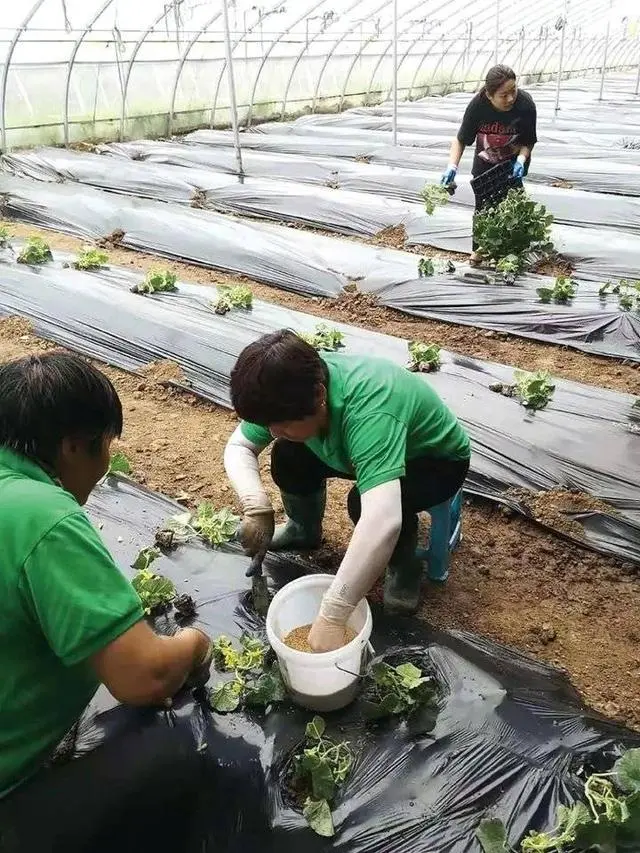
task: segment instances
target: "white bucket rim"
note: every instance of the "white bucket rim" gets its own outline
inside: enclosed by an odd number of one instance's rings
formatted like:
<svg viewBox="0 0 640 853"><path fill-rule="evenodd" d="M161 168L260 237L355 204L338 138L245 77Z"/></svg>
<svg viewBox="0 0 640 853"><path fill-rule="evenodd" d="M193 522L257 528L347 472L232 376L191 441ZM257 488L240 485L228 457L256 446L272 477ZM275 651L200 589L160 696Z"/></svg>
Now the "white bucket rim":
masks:
<svg viewBox="0 0 640 853"><path fill-rule="evenodd" d="M285 657L292 656L292 659L323 662L330 662L331 658L337 659L343 657L344 653L350 650L354 651L359 640L368 628L372 628L372 616L370 607L366 597L360 600L365 602L366 608L366 614L365 623L359 633L348 643L336 650L325 652L307 652L295 649L286 645L276 634L271 626L268 611L265 622L269 642L277 656L279 651L283 653ZM274 606L283 592L292 584L305 581L326 580L333 582L335 575L324 573L314 573L297 578L284 585L276 594L272 600L269 609ZM369 636L364 645L370 645L369 640L372 631L369 629Z"/></svg>

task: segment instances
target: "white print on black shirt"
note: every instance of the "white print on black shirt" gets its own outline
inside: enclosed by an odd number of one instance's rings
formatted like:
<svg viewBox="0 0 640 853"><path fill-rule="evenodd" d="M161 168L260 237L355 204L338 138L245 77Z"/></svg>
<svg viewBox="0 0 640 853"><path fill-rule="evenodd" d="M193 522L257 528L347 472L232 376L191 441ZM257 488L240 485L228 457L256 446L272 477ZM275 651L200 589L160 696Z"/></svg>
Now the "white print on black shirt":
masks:
<svg viewBox="0 0 640 853"><path fill-rule="evenodd" d="M494 165L510 159L518 152L519 146L515 144L519 134L517 125L505 125L499 122L495 122L487 124L481 124L477 131L477 147L476 152L478 157L489 164Z"/></svg>

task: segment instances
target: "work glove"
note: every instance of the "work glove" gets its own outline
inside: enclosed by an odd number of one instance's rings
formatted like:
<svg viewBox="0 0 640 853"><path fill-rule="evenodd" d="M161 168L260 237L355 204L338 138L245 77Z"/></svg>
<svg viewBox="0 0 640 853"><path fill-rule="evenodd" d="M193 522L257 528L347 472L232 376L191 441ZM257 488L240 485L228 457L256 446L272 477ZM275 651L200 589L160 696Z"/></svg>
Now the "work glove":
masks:
<svg viewBox="0 0 640 853"><path fill-rule="evenodd" d="M329 652L340 648L345 645L346 637L346 627L344 623L334 621L325 617L320 614L316 619L313 624L308 637L309 644L314 652Z"/></svg>
<svg viewBox="0 0 640 853"><path fill-rule="evenodd" d="M448 187L454 183L457 172L457 168L454 164L450 164L447 169L443 174L441 180L441 186Z"/></svg>
<svg viewBox="0 0 640 853"><path fill-rule="evenodd" d="M273 537L275 526L275 518L273 509L267 506L245 509L242 521L238 529L236 537L249 557L254 557L260 554L266 554Z"/></svg>
<svg viewBox="0 0 640 853"><path fill-rule="evenodd" d="M515 179L519 180L523 179L524 175L524 171L526 162L526 157L519 155L513 165L512 176Z"/></svg>

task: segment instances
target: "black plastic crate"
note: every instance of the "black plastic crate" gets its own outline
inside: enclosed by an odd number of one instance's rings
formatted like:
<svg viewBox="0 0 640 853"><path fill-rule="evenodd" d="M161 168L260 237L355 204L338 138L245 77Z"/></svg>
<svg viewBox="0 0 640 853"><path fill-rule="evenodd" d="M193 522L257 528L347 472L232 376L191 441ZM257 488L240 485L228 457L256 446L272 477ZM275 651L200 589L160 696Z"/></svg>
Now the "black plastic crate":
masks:
<svg viewBox="0 0 640 853"><path fill-rule="evenodd" d="M512 176L513 166L513 161L504 161L471 180L471 185L476 196L479 208L497 204L503 200L509 190L513 188L522 188L522 179L517 179Z"/></svg>

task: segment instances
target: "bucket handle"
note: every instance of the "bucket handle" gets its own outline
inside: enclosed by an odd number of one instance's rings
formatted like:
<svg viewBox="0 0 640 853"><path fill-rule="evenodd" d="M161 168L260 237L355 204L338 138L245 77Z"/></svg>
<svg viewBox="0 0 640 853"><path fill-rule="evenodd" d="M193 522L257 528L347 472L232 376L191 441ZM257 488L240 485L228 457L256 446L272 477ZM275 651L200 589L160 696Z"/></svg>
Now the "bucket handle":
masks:
<svg viewBox="0 0 640 853"><path fill-rule="evenodd" d="M363 679L365 676L359 673L355 673L341 666L336 662L334 667L343 673L348 674L358 679ZM375 654L375 650L370 642L368 642L364 649L369 659L373 658Z"/></svg>

